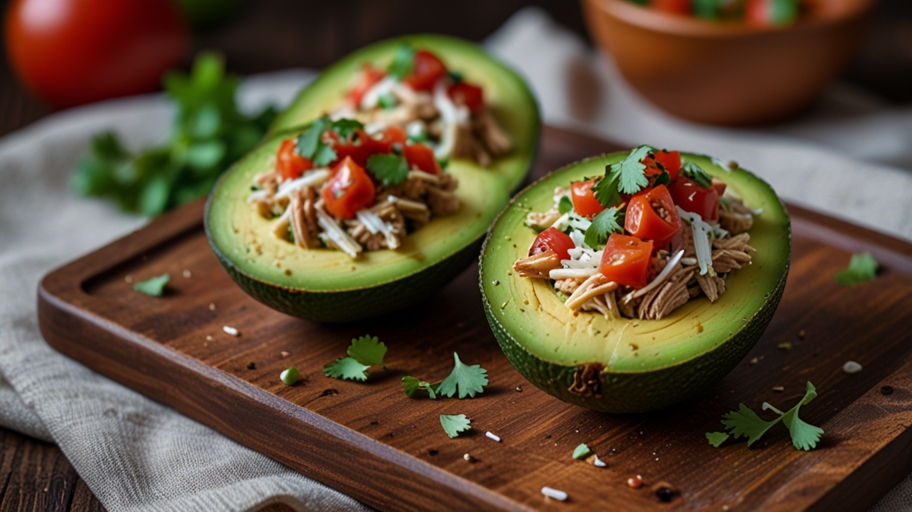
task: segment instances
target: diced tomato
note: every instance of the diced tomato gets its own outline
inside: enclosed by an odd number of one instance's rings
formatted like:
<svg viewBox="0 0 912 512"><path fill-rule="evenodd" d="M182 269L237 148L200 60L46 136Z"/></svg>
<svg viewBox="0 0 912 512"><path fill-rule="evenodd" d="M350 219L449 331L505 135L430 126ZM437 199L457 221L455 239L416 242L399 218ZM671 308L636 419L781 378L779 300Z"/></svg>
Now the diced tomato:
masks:
<svg viewBox="0 0 912 512"><path fill-rule="evenodd" d="M691 0L650 0L650 6L655 10L677 14L682 14L686 15L691 14Z"/></svg>
<svg viewBox="0 0 912 512"><path fill-rule="evenodd" d="M682 225L670 193L663 184L656 187L644 190L631 198L627 206L624 229L632 235L642 239L653 240L656 250L665 247Z"/></svg>
<svg viewBox="0 0 912 512"><path fill-rule="evenodd" d="M679 151L673 151L669 152L663 151L655 151L655 161L663 165L665 169L670 175L670 181L674 181L677 177L681 168L681 160Z"/></svg>
<svg viewBox="0 0 912 512"><path fill-rule="evenodd" d="M483 91L481 87L462 81L461 81L448 87L448 94L457 104L460 103L465 105L471 113L476 114L482 113L485 108Z"/></svg>
<svg viewBox="0 0 912 512"><path fill-rule="evenodd" d="M351 157L353 161L362 167L366 167L368 158L372 155L378 153L389 153L389 144L374 139L370 137L362 130L355 130L343 141L338 141L333 147L337 155L337 161L340 161L346 157ZM332 134L330 137L338 139L334 132L327 132Z"/></svg>
<svg viewBox="0 0 912 512"><path fill-rule="evenodd" d="M393 151L393 144L399 143L398 144L404 147L407 140L407 136L405 130L399 126L393 125L388 127L381 133L379 137L375 139L377 146L377 152L382 153L389 153Z"/></svg>
<svg viewBox="0 0 912 512"><path fill-rule="evenodd" d="M712 178L712 186L716 191L719 197L723 196L727 187L725 183L720 180L716 178Z"/></svg>
<svg viewBox="0 0 912 512"><path fill-rule="evenodd" d="M401 81L416 90L425 91L431 91L438 80L446 74L447 70L445 66L436 55L426 50L419 50L415 53L413 71Z"/></svg>
<svg viewBox="0 0 912 512"><path fill-rule="evenodd" d="M428 173L436 175L440 175L442 171L433 151L430 147L421 144L404 145L403 157L404 155L410 169L415 168Z"/></svg>
<svg viewBox="0 0 912 512"><path fill-rule="evenodd" d="M636 237L613 233L609 237L602 256L599 271L607 278L621 285L631 286L635 288L641 288L647 284L648 273L651 265L651 256L653 249L653 241L644 241Z"/></svg>
<svg viewBox="0 0 912 512"><path fill-rule="evenodd" d="M577 214L583 217L592 218L605 209L595 197L592 188L596 183L596 179L591 179L584 181L571 183L571 199L574 210Z"/></svg>
<svg viewBox="0 0 912 512"><path fill-rule="evenodd" d="M715 187L704 187L692 180L681 175L675 182L672 188L671 193L674 203L686 211L699 214L703 220L714 220L718 219L718 202L719 195Z"/></svg>
<svg viewBox="0 0 912 512"><path fill-rule="evenodd" d="M349 101L355 106L359 106L364 95L368 91L385 77L385 73L381 70L375 68L369 64L365 64L362 70L362 73L358 81L348 92L346 96Z"/></svg>
<svg viewBox="0 0 912 512"><path fill-rule="evenodd" d="M337 218L346 219L353 219L357 211L368 206L373 202L375 194L375 187L369 175L365 172L364 168L355 162L350 156L346 156L332 169L330 177L322 191L322 195L327 212Z"/></svg>
<svg viewBox="0 0 912 512"><path fill-rule="evenodd" d="M283 141L280 146L276 156L276 169L279 174L284 180L295 179L302 175L303 172L314 167L312 162L299 154L296 150L297 144L295 138L290 138Z"/></svg>
<svg viewBox="0 0 912 512"><path fill-rule="evenodd" d="M561 260L570 259L568 251L576 246L569 236L553 227L549 227L543 231L537 236L529 250L529 256L546 252L550 250L555 252Z"/></svg>

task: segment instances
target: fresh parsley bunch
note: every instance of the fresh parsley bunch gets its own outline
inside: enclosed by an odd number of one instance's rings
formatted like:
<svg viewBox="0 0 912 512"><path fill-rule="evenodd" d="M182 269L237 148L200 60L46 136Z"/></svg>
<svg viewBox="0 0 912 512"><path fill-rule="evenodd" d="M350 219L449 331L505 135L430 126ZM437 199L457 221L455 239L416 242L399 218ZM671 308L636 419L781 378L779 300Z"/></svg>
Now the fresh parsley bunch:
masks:
<svg viewBox="0 0 912 512"><path fill-rule="evenodd" d="M197 57L190 76L175 71L164 76L164 86L167 97L175 103L176 114L170 137L165 143L133 153L126 149L114 133L106 132L95 135L92 140L90 154L77 162L71 186L79 195L109 198L125 211L154 216L208 194L222 172L254 147L262 139L276 112L272 106L250 117L238 112L235 98L240 79L225 74L222 58L214 54L204 53Z"/></svg>

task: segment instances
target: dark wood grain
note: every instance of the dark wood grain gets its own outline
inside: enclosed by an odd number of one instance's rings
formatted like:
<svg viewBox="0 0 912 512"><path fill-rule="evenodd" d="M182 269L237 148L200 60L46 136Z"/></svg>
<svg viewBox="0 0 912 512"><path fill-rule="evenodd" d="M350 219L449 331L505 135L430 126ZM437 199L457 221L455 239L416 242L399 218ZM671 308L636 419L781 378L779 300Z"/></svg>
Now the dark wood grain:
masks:
<svg viewBox="0 0 912 512"><path fill-rule="evenodd" d="M511 368L494 341L482 314L475 267L466 271L425 306L378 321L341 325L321 325L281 315L251 300L232 283L210 253L200 225L200 203L168 215L133 234L48 276L42 284L39 317L45 338L61 352L312 477L380 509L413 510L437 508L443 499L452 509L517 509L557 507L538 492L545 485L569 491L572 503L603 509L646 510L668 507L691 510L729 506L763 510L864 509L912 469L912 371L910 335L903 322L912 312L912 246L793 206L794 250L786 294L767 332L747 358L705 397L653 414L615 417L570 406L539 392ZM827 430L820 449L806 453L793 450L784 431L773 431L752 450L741 443L714 449L707 444L702 432L718 430L720 416L742 401L757 410L763 400L786 407L802 396L806 380L814 381L821 396L801 411L804 419ZM399 381L407 373L439 381L451 367L453 350L465 361L488 368L491 383L484 395L472 400L410 400L403 395ZM328 379L320 373L323 365L343 355L351 338L367 333L379 336L389 347L386 369L375 373L367 384ZM584 156L616 148L611 143L546 128L537 174ZM837 286L831 278L857 249L871 250L887 267L877 281L852 288ZM166 272L176 277L166 298L156 299L135 294L124 278L143 279ZM443 433L436 416L461 412L473 419L474 433L450 441ZM610 467L601 470L570 458L573 448L583 441L606 459ZM305 378L296 387L283 386L277 375L294 364ZM654 489L665 484L681 491L669 506L656 499ZM627 477L640 473L648 484L636 492L625 485ZM840 369L847 360L860 361L865 371L849 376ZM223 324L241 330L238 338L223 333ZM485 430L502 436L502 444L485 439ZM896 391L887 397L878 390L888 383ZM478 461L465 462L467 452Z"/></svg>

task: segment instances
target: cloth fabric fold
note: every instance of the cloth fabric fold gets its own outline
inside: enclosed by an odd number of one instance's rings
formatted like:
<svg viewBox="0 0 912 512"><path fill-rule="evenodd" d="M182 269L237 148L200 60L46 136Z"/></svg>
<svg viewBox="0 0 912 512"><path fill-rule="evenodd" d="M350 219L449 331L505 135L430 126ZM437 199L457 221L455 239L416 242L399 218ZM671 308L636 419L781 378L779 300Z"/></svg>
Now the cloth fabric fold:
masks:
<svg viewBox="0 0 912 512"><path fill-rule="evenodd" d="M173 111L159 95L112 101L55 114L0 141L0 310L0 425L58 444L87 484L109 510L249 510L280 501L300 510L359 510L365 506L89 370L52 350L39 335L35 307L35 291L43 274L144 224L144 219L121 214L105 203L74 197L66 187L76 159L87 151L89 134L114 129L132 149L159 141L166 135ZM647 143L734 158L769 181L787 199L896 236L912 239L912 162L912 111L888 108L876 99L844 86L834 85L810 112L792 122L760 129L724 129L697 125L663 114L640 98L603 56L589 50L579 38L555 24L542 10L523 9L487 40L486 47L525 74L536 91L547 123L589 131L629 145ZM315 74L304 71L289 71L248 78L241 89L241 105L252 110L271 102L284 106ZM877 505L877 511L912 509L912 482L908 479Z"/></svg>

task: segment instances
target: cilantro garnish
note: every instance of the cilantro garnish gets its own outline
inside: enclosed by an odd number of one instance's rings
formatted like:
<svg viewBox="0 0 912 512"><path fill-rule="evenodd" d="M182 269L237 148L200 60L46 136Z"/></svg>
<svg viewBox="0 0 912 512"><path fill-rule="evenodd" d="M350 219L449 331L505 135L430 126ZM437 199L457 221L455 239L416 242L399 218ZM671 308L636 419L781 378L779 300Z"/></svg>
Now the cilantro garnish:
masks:
<svg viewBox="0 0 912 512"><path fill-rule="evenodd" d="M133 285L134 290L143 294L154 297L162 297L165 287L170 280L170 274L162 274L164 275L157 276L144 281L138 282Z"/></svg>
<svg viewBox="0 0 912 512"><path fill-rule="evenodd" d="M708 187L712 186L711 177L709 174L698 165L692 162L683 162L681 169L681 174L686 177L694 181L704 187Z"/></svg>
<svg viewBox="0 0 912 512"><path fill-rule="evenodd" d="M808 424L798 417L800 407L812 401L817 395L816 389L811 382L807 382L805 396L792 408L784 413L764 401L762 410L771 410L780 416L774 420L769 421L764 420L742 403L737 411L732 411L724 415L722 421L729 433L721 432L706 433L706 437L713 446L717 447L730 437L748 437L748 446L750 446L772 427L782 421L789 430L793 445L797 449L806 451L815 448L821 436L824 432L821 428Z"/></svg>
<svg viewBox="0 0 912 512"><path fill-rule="evenodd" d="M447 157L443 157L445 158L441 158L437 159L438 165L441 165L440 166L442 170L446 170L449 164L449 158Z"/></svg>
<svg viewBox="0 0 912 512"><path fill-rule="evenodd" d="M345 138L352 132L356 130L360 130L364 128L363 123L353 119L339 119L331 123L334 130L340 137Z"/></svg>
<svg viewBox="0 0 912 512"><path fill-rule="evenodd" d="M436 389L436 392L447 397L453 397L458 392L459 399L463 399L467 396L474 397L476 393L482 393L484 386L488 384L487 371L478 365L466 365L462 363L457 353L454 352L455 365L450 375L443 380Z"/></svg>
<svg viewBox="0 0 912 512"><path fill-rule="evenodd" d="M440 415L440 422L444 430L449 438L456 438L460 433L471 429L470 422L472 421L463 414L457 415Z"/></svg>
<svg viewBox="0 0 912 512"><path fill-rule="evenodd" d="M367 169L381 182L387 186L395 185L400 183L405 180L408 174L408 164L406 159L402 155L390 154L375 154L369 157L367 161Z"/></svg>
<svg viewBox="0 0 912 512"><path fill-rule="evenodd" d="M208 194L221 173L235 161L255 147L262 138L275 115L275 111L271 106L249 117L238 111L234 98L240 79L225 74L222 58L214 54L202 53L197 56L190 74L168 73L164 80L165 91L176 113L168 139L160 144L132 152L123 147L117 135L109 131L92 136L89 154L78 161L71 185L72 190L79 195L106 198L116 203L121 210L154 216Z"/></svg>
<svg viewBox="0 0 912 512"><path fill-rule="evenodd" d="M327 166L338 158L336 151L331 147L322 143L321 143L314 155L312 159L314 166L320 167Z"/></svg>
<svg viewBox="0 0 912 512"><path fill-rule="evenodd" d="M335 378L351 380L365 381L368 377L367 370L374 366L382 366L384 357L387 351L385 344L379 341L377 337L363 336L353 340L347 351L348 357L342 358L326 365L323 370L324 375Z"/></svg>
<svg viewBox="0 0 912 512"><path fill-rule="evenodd" d="M619 175L611 173L600 179L598 179L591 189L595 197L602 206L606 208L612 207L621 203L622 199L618 187L618 183Z"/></svg>
<svg viewBox="0 0 912 512"><path fill-rule="evenodd" d="M326 116L313 121L307 129L303 132L299 136L296 142L296 152L307 159L313 159L315 154L320 146L326 146L321 140L322 134L328 129L332 127L332 123Z"/></svg>
<svg viewBox="0 0 912 512"><path fill-rule="evenodd" d="M410 133L406 136L408 141L414 143L426 143L430 140L428 136L427 132L422 129L416 133Z"/></svg>
<svg viewBox="0 0 912 512"><path fill-rule="evenodd" d="M412 72L414 64L414 59L416 50L410 46L406 45L400 46L395 55L393 60L387 69L388 73L400 81Z"/></svg>
<svg viewBox="0 0 912 512"><path fill-rule="evenodd" d="M448 75L450 79L454 84L457 83L461 82L463 79L463 74L457 71L448 71Z"/></svg>
<svg viewBox="0 0 912 512"><path fill-rule="evenodd" d="M429 382L423 381L411 376L406 376L402 378L402 384L404 392L409 398L413 398L416 393L420 390L426 391L428 395L431 399L436 399L436 393L433 386Z"/></svg>
<svg viewBox="0 0 912 512"><path fill-rule="evenodd" d="M440 395L451 398L458 393L458 398L463 400L466 396L474 397L476 393L482 393L484 386L488 385L487 371L478 365L465 365L459 358L458 354L454 351L454 367L450 374L441 382L434 385L411 376L403 377L402 381L404 393L411 398L419 389L426 390L431 399L436 399Z"/></svg>
<svg viewBox="0 0 912 512"><path fill-rule="evenodd" d="M395 96L391 93L387 93L382 95L378 98L378 103L381 108L386 109L393 109L396 105L396 100Z"/></svg>
<svg viewBox="0 0 912 512"><path fill-rule="evenodd" d="M590 455L591 451L589 447L584 443L577 446L574 450L573 455L572 454L573 459L582 459Z"/></svg>
<svg viewBox="0 0 912 512"><path fill-rule="evenodd" d="M585 232L584 243L594 249L598 246L606 243L610 234L616 232L623 233L623 213L615 207L611 207L600 212L593 218L592 222Z"/></svg>
<svg viewBox="0 0 912 512"><path fill-rule="evenodd" d="M564 214L572 210L573 208L572 200L568 196L564 195L559 199L558 209L561 214Z"/></svg>
<svg viewBox="0 0 912 512"><path fill-rule="evenodd" d="M623 161L610 165L610 174L618 174L618 190L623 193L628 194L635 194L648 185L648 180L645 175L646 165L640 162L654 149L646 144L633 150Z"/></svg>
<svg viewBox="0 0 912 512"><path fill-rule="evenodd" d="M849 286L859 284L866 281L875 279L879 264L869 252L865 252L858 254L853 254L847 268L835 274L834 278L837 283L844 286Z"/></svg>

